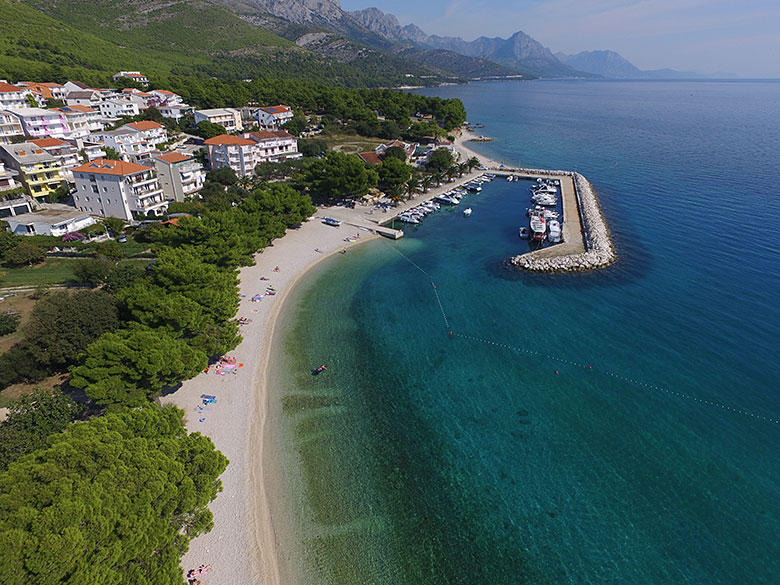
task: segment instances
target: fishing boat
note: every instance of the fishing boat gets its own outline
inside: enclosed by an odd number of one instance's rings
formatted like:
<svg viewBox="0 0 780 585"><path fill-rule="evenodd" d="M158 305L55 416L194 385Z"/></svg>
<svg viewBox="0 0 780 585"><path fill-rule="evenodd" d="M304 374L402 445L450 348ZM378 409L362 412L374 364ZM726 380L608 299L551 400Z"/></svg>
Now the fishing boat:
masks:
<svg viewBox="0 0 780 585"><path fill-rule="evenodd" d="M548 226L549 234L549 241L552 243L559 243L561 240L561 227L558 221L553 219L549 223L549 228Z"/></svg>
<svg viewBox="0 0 780 585"><path fill-rule="evenodd" d="M545 239L546 235L546 221L541 214L532 214L530 221L530 229L532 234L531 236L533 240L541 241Z"/></svg>
<svg viewBox="0 0 780 585"><path fill-rule="evenodd" d="M472 208L468 207L470 208L466 208L463 212L463 215L467 217L471 215L472 213Z"/></svg>

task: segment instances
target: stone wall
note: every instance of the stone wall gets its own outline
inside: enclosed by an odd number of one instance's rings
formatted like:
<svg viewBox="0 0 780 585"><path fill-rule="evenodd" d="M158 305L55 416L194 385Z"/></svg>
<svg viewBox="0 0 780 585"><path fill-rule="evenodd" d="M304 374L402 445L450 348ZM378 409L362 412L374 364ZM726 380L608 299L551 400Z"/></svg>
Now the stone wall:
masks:
<svg viewBox="0 0 780 585"><path fill-rule="evenodd" d="M552 272L588 270L606 267L617 260L613 244L596 196L592 186L582 174L566 171L527 169L518 169L514 172L533 175L572 176L577 200L583 239L586 252L579 254L574 254L556 257L538 258L531 253L521 255L511 258L510 262L517 267L531 271Z"/></svg>

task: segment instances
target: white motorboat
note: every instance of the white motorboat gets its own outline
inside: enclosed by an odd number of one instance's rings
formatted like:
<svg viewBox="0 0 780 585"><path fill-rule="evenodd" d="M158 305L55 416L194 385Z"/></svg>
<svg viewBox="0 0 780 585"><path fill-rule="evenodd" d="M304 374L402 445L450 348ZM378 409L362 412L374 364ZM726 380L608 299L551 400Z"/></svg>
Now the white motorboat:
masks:
<svg viewBox="0 0 780 585"><path fill-rule="evenodd" d="M463 215L467 217L471 215L472 213L472 208L468 207L470 208L466 208L463 212Z"/></svg>
<svg viewBox="0 0 780 585"><path fill-rule="evenodd" d="M401 214L396 218L400 221L407 223L415 224L419 224L420 220L414 216L405 214Z"/></svg>
<svg viewBox="0 0 780 585"><path fill-rule="evenodd" d="M548 227L549 233L549 241L552 243L559 243L561 240L561 228L560 223L556 220L551 220Z"/></svg>
<svg viewBox="0 0 780 585"><path fill-rule="evenodd" d="M529 230L527 227L523 226L521 227L520 227L518 232L518 236L523 239L528 239L529 237Z"/></svg>
<svg viewBox="0 0 780 585"><path fill-rule="evenodd" d="M546 221L541 214L532 214L530 220L530 228L532 235L532 239L539 241L544 240L546 236Z"/></svg>

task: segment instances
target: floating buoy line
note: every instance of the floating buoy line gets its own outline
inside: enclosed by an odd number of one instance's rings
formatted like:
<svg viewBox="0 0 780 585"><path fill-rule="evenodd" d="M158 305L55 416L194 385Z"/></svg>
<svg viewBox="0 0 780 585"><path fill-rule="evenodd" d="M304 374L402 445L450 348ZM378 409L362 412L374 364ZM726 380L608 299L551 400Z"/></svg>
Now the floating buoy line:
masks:
<svg viewBox="0 0 780 585"><path fill-rule="evenodd" d="M710 400L631 378L613 372L602 370L594 370L592 365L566 359L556 355L546 354L530 349L516 346L454 331L442 303L438 288L432 275L421 267L417 263L395 247L389 244L385 244L388 246L420 272L427 277L430 283L442 316L446 328L450 336L473 342L491 346L510 351L566 364L589 371L596 371L636 386L664 393L688 400L696 402L702 405L720 409L727 412L738 414L758 420L780 425L780 420ZM555 374L560 373L555 369Z"/></svg>

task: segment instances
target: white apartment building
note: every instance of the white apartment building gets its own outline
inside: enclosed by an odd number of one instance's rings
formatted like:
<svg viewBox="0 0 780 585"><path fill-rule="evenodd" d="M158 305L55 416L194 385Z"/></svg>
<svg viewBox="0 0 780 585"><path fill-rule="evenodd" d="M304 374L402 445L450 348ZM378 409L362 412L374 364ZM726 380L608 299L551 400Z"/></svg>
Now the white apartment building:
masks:
<svg viewBox="0 0 780 585"><path fill-rule="evenodd" d="M18 214L7 218L10 231L17 235L39 235L62 236L72 232L76 232L96 223L96 220L87 213L62 205L53 205L39 212Z"/></svg>
<svg viewBox="0 0 780 585"><path fill-rule="evenodd" d="M78 90L72 91L66 94L65 103L69 106L84 106L96 109L99 109L102 98L100 92L90 89L85 90Z"/></svg>
<svg viewBox="0 0 780 585"><path fill-rule="evenodd" d="M154 145L149 144L142 133L129 128L126 125L116 130L103 131L90 134L88 138L90 142L97 143L105 147L113 148L125 162L137 162L141 160L149 160L155 149Z"/></svg>
<svg viewBox="0 0 780 585"><path fill-rule="evenodd" d="M141 134L148 143L153 146L168 141L168 136L166 128L157 122L151 121L140 121L130 123L123 126L120 128L127 128L135 131Z"/></svg>
<svg viewBox="0 0 780 585"><path fill-rule="evenodd" d="M59 112L65 117L69 132L70 138L77 138L86 136L92 132L101 131L103 127L99 110L85 106L76 105L72 106L66 106L59 108L53 108L53 111Z"/></svg>
<svg viewBox="0 0 780 585"><path fill-rule="evenodd" d="M293 118L293 112L291 107L284 105L262 107L254 112L253 117L258 123L261 128L270 129L278 129L289 120Z"/></svg>
<svg viewBox="0 0 780 585"><path fill-rule="evenodd" d="M154 102L149 104L159 109L160 106L186 106L186 105L180 95L168 90L156 89L151 91L148 93L155 97Z"/></svg>
<svg viewBox="0 0 780 585"><path fill-rule="evenodd" d="M140 112L139 105L128 99L121 99L108 99L100 102L98 106L101 114L105 118L118 118L124 116L137 116Z"/></svg>
<svg viewBox="0 0 780 585"><path fill-rule="evenodd" d="M15 180L15 178L19 173L14 170L5 168L5 163L0 159L0 193L9 190L14 189L20 186Z"/></svg>
<svg viewBox="0 0 780 585"><path fill-rule="evenodd" d="M184 104L182 105L162 105L156 106L161 115L167 118L175 120L178 124L186 115L193 113L193 108L188 105Z"/></svg>
<svg viewBox="0 0 780 585"><path fill-rule="evenodd" d="M34 83L36 82L19 82L15 85L29 89L32 92L39 94L44 100L48 99L65 100L67 92L64 86L56 83L48 82Z"/></svg>
<svg viewBox="0 0 780 585"><path fill-rule="evenodd" d="M50 137L63 138L69 136L69 130L66 118L61 112L54 110L48 110L40 108L20 108L11 111L10 113L19 119L25 134L34 138L41 138Z"/></svg>
<svg viewBox="0 0 780 585"><path fill-rule="evenodd" d="M163 191L167 199L182 202L195 195L199 192L205 181L205 169L191 156L174 152L155 156L154 162Z"/></svg>
<svg viewBox="0 0 780 585"><path fill-rule="evenodd" d="M254 140L225 134L207 140L203 143L207 147L211 169L226 167L232 168L239 175L249 175L253 173L256 165L262 161L260 150Z"/></svg>
<svg viewBox="0 0 780 585"><path fill-rule="evenodd" d="M266 161L277 162L288 159L296 159L302 157L297 148L297 139L286 131L282 130L274 130L270 131L264 131L254 132L243 135L243 137L254 141L259 151L259 156L262 161Z"/></svg>
<svg viewBox="0 0 780 585"><path fill-rule="evenodd" d="M27 96L31 94L26 88L14 86L0 79L0 109L5 110L12 110L24 108L29 108L30 104L28 103Z"/></svg>
<svg viewBox="0 0 780 585"><path fill-rule="evenodd" d="M23 136L24 132L20 120L9 111L4 110L0 110L0 144L11 144L11 138L17 136Z"/></svg>
<svg viewBox="0 0 780 585"><path fill-rule="evenodd" d="M58 160L62 168L61 174L64 179L72 183L73 179L72 169L80 165L82 162L79 156L78 148L70 143L56 138L43 138L41 139L32 139L28 142L34 144Z"/></svg>
<svg viewBox="0 0 780 585"><path fill-rule="evenodd" d="M121 71L113 75L113 79L115 82L124 77L145 85L147 85L149 82L147 77L138 71Z"/></svg>
<svg viewBox="0 0 780 585"><path fill-rule="evenodd" d="M202 121L206 121L223 126L228 133L233 132L238 132L243 130L243 125L241 115L239 111L231 108L222 108L218 109L196 110L194 113L194 122L196 124Z"/></svg>
<svg viewBox="0 0 780 585"><path fill-rule="evenodd" d="M134 213L150 216L155 216L163 214L168 206L157 176L157 172L152 168L128 162L103 159L98 159L78 167L73 171L77 189L74 194L74 204L81 211L106 217L116 217L131 221Z"/></svg>

